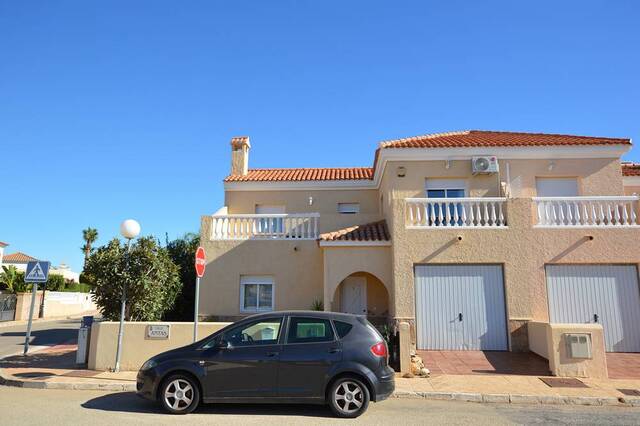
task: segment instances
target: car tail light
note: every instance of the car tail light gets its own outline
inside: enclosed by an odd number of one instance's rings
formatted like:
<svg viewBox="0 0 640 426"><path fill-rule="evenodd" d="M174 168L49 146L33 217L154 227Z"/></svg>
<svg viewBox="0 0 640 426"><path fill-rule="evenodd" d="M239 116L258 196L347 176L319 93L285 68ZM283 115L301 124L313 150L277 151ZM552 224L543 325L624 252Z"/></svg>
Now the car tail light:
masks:
<svg viewBox="0 0 640 426"><path fill-rule="evenodd" d="M377 356L382 357L386 357L387 355L387 348L384 342L379 342L370 347L372 353Z"/></svg>

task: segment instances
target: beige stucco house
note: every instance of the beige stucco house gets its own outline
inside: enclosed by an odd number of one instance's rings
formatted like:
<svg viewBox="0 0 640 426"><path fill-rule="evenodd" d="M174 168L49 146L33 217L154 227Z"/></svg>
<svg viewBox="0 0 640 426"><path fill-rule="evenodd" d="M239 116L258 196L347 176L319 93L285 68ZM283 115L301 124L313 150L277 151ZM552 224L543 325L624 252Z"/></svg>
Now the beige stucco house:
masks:
<svg viewBox="0 0 640 426"><path fill-rule="evenodd" d="M321 301L325 310L367 314L374 322L409 323L412 347L421 349L486 350L519 351L529 349L528 322L602 323L607 351L640 352L640 302L637 267L640 262L640 166L621 162L621 157L632 148L628 139L484 131L464 131L427 135L379 143L372 167L305 169L249 169L249 137L232 138L231 173L224 181L225 205L214 214L201 217L201 239L207 253L207 271L201 285L200 316L218 320L231 320L259 311L309 308Z"/></svg>

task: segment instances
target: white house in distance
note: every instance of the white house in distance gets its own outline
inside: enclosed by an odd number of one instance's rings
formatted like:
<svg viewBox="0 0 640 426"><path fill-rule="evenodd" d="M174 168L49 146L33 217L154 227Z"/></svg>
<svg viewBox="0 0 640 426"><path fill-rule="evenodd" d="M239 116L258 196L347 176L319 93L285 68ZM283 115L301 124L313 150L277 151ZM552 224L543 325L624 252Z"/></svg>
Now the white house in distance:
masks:
<svg viewBox="0 0 640 426"><path fill-rule="evenodd" d="M0 267L3 263L3 260L4 248L9 245L10 244L8 244L4 242L0 241Z"/></svg>
<svg viewBox="0 0 640 426"><path fill-rule="evenodd" d="M31 261L37 261L38 259L21 252L14 252L16 253L7 254L2 261L2 265L5 266L13 265L20 271L26 271L27 263ZM64 279L79 283L79 273L72 271L68 265L62 263L57 266L51 266L49 273L54 274L62 275Z"/></svg>

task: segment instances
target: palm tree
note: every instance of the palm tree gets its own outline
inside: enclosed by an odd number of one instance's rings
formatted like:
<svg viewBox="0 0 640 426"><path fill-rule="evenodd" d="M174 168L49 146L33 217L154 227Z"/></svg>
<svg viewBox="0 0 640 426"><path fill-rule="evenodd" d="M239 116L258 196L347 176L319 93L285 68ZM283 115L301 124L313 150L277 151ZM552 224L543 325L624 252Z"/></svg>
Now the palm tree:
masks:
<svg viewBox="0 0 640 426"><path fill-rule="evenodd" d="M83 235L83 239L85 243L81 248L85 256L85 261L91 253L93 249L92 244L96 241L98 237L98 233L97 229L89 227L82 231Z"/></svg>

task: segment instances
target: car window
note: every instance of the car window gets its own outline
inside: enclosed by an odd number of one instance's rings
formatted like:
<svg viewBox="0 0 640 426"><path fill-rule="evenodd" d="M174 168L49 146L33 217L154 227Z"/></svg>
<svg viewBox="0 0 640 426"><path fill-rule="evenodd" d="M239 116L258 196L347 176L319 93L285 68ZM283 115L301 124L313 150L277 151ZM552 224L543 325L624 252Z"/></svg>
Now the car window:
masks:
<svg viewBox="0 0 640 426"><path fill-rule="evenodd" d="M304 343L321 342L334 341L334 334L329 320L316 318L292 317L290 320L287 343Z"/></svg>
<svg viewBox="0 0 640 426"><path fill-rule="evenodd" d="M337 333L340 338L344 338L351 330L353 328L352 324L340 321L334 321L334 325Z"/></svg>
<svg viewBox="0 0 640 426"><path fill-rule="evenodd" d="M277 344L282 321L282 318L268 318L248 323L235 327L224 333L222 338L227 341L230 345L235 347L242 346Z"/></svg>

